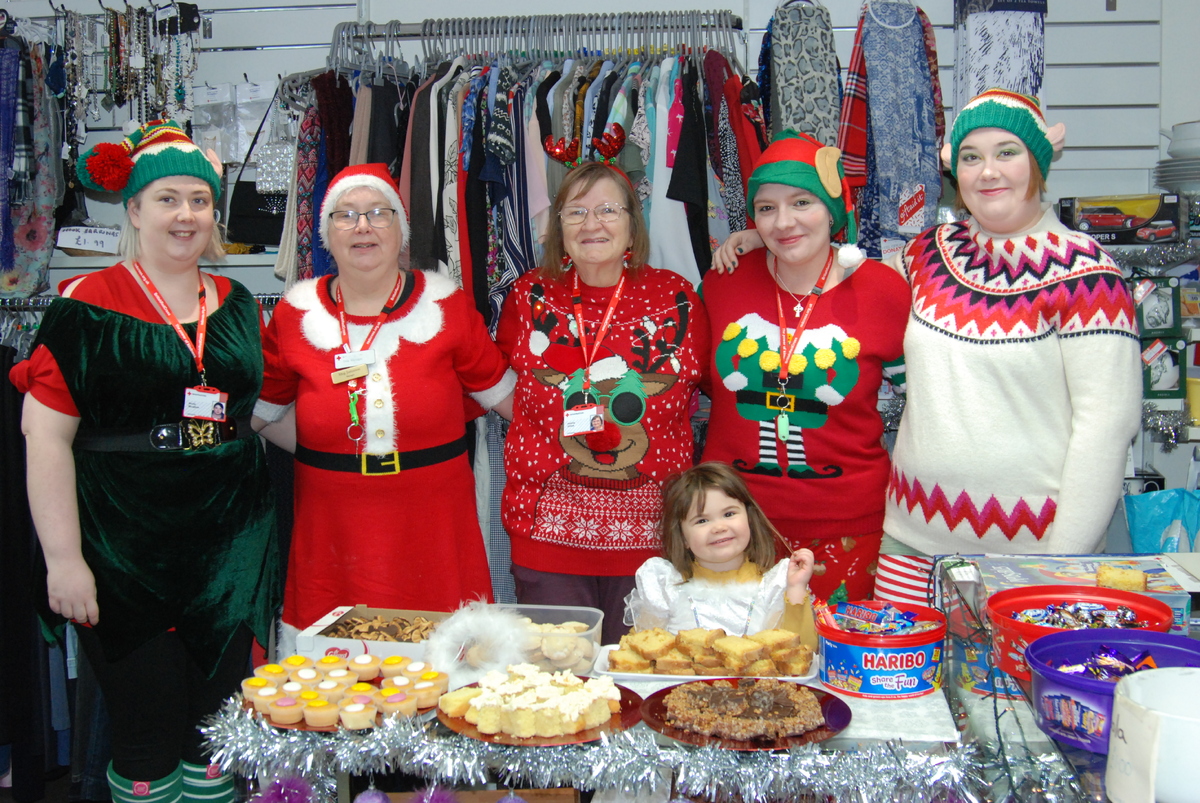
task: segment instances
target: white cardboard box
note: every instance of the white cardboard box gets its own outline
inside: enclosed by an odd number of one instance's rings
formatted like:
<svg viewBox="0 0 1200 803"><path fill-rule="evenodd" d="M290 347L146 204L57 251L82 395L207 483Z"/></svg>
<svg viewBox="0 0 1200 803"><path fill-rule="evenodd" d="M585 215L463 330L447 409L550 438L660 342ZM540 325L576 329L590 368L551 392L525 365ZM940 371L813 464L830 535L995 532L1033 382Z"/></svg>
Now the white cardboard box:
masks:
<svg viewBox="0 0 1200 803"><path fill-rule="evenodd" d="M321 635L322 631L347 616L362 616L372 618L378 615L388 620L398 616L410 619L421 616L433 621L441 621L449 617L450 613L415 610L373 608L365 606L341 606L334 609L299 634L296 641L297 653L316 659L329 655L337 655L349 659L355 656L368 653L384 658L395 655L403 655L416 660L424 660L424 642L417 643L338 638Z"/></svg>

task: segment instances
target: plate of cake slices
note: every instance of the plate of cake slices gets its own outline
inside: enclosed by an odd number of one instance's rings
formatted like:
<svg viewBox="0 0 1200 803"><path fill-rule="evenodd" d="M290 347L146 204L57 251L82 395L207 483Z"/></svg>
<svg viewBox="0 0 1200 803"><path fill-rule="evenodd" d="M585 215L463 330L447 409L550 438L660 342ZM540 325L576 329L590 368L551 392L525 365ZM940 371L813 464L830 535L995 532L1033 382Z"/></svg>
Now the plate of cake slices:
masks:
<svg viewBox="0 0 1200 803"><path fill-rule="evenodd" d="M699 680L663 689L647 697L641 707L642 720L652 729L674 740L697 746L712 746L741 751L782 750L830 739L850 725L852 711L845 701L823 690L773 678L734 678Z"/></svg>
<svg viewBox="0 0 1200 803"><path fill-rule="evenodd" d="M436 711L439 721L454 732L478 740L497 744L525 746L553 746L577 744L598 740L602 734L619 732L631 728L641 720L642 697L629 689L616 684L608 677L589 678L576 676L568 672L546 673L529 664L508 666L508 673L489 672L480 682L443 694Z"/></svg>
<svg viewBox="0 0 1200 803"><path fill-rule="evenodd" d="M634 632L622 637L620 644L602 646L594 671L622 682L679 682L681 676L726 677L785 677L798 683L816 679L819 658L810 647L802 644L799 634L779 629L767 630L745 636L729 636L724 630L699 628L672 633L659 627Z"/></svg>

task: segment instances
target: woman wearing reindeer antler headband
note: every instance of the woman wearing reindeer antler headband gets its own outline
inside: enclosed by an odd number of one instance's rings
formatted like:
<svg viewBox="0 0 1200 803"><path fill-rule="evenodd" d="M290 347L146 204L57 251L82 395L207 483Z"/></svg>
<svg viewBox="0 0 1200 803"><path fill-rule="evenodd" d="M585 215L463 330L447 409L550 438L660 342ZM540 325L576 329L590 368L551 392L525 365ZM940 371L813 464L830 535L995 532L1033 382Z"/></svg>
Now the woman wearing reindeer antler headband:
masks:
<svg viewBox="0 0 1200 803"><path fill-rule="evenodd" d="M507 481L502 507L504 524L512 540L513 573L520 602L593 606L604 610L604 643L615 642L623 631L624 598L634 586L634 572L648 558L660 554L661 481L692 463L691 398L707 362L707 321L693 287L680 276L645 265L649 243L640 205L627 176L605 161L572 166L555 199L542 268L518 279L506 300L496 340L518 374L511 428L505 446ZM595 141L602 156L610 159L620 149L622 134L616 126L608 139ZM547 150L562 161L577 162L578 149L547 142Z"/></svg>

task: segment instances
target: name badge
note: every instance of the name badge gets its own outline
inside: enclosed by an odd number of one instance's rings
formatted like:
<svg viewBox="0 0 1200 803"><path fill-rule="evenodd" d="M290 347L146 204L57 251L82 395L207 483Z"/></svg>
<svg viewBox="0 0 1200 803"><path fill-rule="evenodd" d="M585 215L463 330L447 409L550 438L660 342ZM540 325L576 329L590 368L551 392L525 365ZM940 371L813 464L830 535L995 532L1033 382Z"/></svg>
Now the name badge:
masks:
<svg viewBox="0 0 1200 803"><path fill-rule="evenodd" d="M366 349L368 350L335 353L335 367L339 369L362 365L372 365L375 361L375 353L374 349Z"/></svg>
<svg viewBox="0 0 1200 803"><path fill-rule="evenodd" d="M361 377L366 376L369 371L368 367L364 364L360 365L356 365L331 372L331 377L334 384L339 384Z"/></svg>
<svg viewBox="0 0 1200 803"><path fill-rule="evenodd" d="M185 397L182 415L186 418L194 418L222 422L226 420L226 413L228 394L220 392L217 388L199 386L185 389Z"/></svg>
<svg viewBox="0 0 1200 803"><path fill-rule="evenodd" d="M576 435L600 432L604 430L604 407L600 405L580 405L564 411L563 435L568 437Z"/></svg>

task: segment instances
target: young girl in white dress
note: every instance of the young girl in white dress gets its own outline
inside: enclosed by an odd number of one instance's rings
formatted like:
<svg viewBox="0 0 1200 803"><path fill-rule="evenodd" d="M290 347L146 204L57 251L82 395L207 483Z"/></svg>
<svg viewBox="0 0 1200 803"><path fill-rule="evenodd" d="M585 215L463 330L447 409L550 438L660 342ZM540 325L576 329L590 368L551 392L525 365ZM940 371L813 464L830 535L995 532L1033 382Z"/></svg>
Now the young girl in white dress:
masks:
<svg viewBox="0 0 1200 803"><path fill-rule="evenodd" d="M636 588L627 596L625 623L639 629L662 627L672 632L695 628L723 629L730 635L745 636L776 627L800 634L803 643L815 649L817 642L808 584L814 570L814 554L808 549L796 549L789 557L775 562L776 542L784 542L750 494L739 474L725 463L709 462L687 469L666 484L661 534L665 558L650 558L636 572Z"/></svg>

